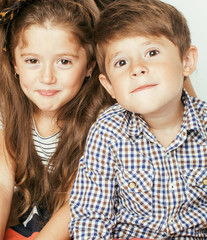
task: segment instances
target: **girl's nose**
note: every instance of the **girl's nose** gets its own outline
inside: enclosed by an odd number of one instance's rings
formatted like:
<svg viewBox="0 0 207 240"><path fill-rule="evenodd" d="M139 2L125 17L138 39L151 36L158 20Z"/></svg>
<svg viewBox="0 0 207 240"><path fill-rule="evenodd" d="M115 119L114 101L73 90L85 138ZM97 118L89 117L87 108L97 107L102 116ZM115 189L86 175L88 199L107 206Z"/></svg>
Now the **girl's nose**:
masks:
<svg viewBox="0 0 207 240"><path fill-rule="evenodd" d="M42 70L41 77L41 82L45 84L52 84L56 82L56 79L54 70L52 66L50 65L46 65L48 66L44 66Z"/></svg>

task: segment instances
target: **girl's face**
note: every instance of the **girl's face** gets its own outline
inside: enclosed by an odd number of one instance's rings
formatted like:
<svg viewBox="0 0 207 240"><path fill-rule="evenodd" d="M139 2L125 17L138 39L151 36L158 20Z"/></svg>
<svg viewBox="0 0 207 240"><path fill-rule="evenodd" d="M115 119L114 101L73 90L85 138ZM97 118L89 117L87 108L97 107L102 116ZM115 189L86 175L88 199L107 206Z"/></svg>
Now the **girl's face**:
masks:
<svg viewBox="0 0 207 240"><path fill-rule="evenodd" d="M36 105L38 113L48 114L53 116L61 107L75 97L81 87L85 77L90 75L91 69L87 69L87 54L85 50L75 38L72 33L57 27L51 27L47 28L37 25L33 25L25 30L22 37L24 41L20 40L14 52L15 57L15 61L14 65L16 73L19 74L20 85L25 95Z"/></svg>

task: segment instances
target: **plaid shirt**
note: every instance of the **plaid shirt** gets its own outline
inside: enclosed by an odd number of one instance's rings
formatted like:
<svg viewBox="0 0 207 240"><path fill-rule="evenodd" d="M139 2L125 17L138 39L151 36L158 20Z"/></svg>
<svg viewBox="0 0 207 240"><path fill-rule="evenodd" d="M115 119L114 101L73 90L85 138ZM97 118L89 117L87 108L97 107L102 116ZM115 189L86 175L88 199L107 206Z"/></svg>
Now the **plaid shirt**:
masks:
<svg viewBox="0 0 207 240"><path fill-rule="evenodd" d="M72 219L69 228L74 239L103 239L122 238L129 239L135 237L157 239L207 240L207 104L199 99L190 98L184 89L182 98L184 109L183 122L175 140L165 149L150 131L147 125L139 115L128 111L116 104L104 112L90 130L84 155L80 162L78 174L74 184L70 200L71 214Z"/></svg>

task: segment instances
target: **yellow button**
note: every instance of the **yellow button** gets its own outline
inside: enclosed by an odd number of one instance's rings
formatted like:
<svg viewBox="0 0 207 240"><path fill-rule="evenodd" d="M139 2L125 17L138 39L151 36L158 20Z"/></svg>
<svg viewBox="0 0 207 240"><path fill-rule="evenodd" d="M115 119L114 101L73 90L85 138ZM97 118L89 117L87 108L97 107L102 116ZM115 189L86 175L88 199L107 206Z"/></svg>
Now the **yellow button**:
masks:
<svg viewBox="0 0 207 240"><path fill-rule="evenodd" d="M207 186L207 179L206 177L203 181L203 184Z"/></svg>
<svg viewBox="0 0 207 240"><path fill-rule="evenodd" d="M136 186L135 182L130 182L129 185L128 185L130 189L134 189Z"/></svg>

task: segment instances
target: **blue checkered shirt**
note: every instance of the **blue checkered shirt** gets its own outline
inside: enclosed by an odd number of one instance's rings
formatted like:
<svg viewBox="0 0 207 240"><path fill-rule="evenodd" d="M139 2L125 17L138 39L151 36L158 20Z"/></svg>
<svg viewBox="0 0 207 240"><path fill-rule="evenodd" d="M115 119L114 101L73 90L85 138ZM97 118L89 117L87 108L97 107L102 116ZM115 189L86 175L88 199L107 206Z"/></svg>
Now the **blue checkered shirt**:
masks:
<svg viewBox="0 0 207 240"><path fill-rule="evenodd" d="M69 229L74 239L105 239L122 238L129 239L135 237L156 239L191 240L198 239L207 240L207 103L195 98L191 98L184 89L182 97L184 108L183 122L175 140L166 149L157 141L155 136L149 131L149 127L138 114L132 113L124 109L117 103L102 114L90 130L84 155L80 160L79 169L73 188L70 201L71 213L71 221Z"/></svg>

